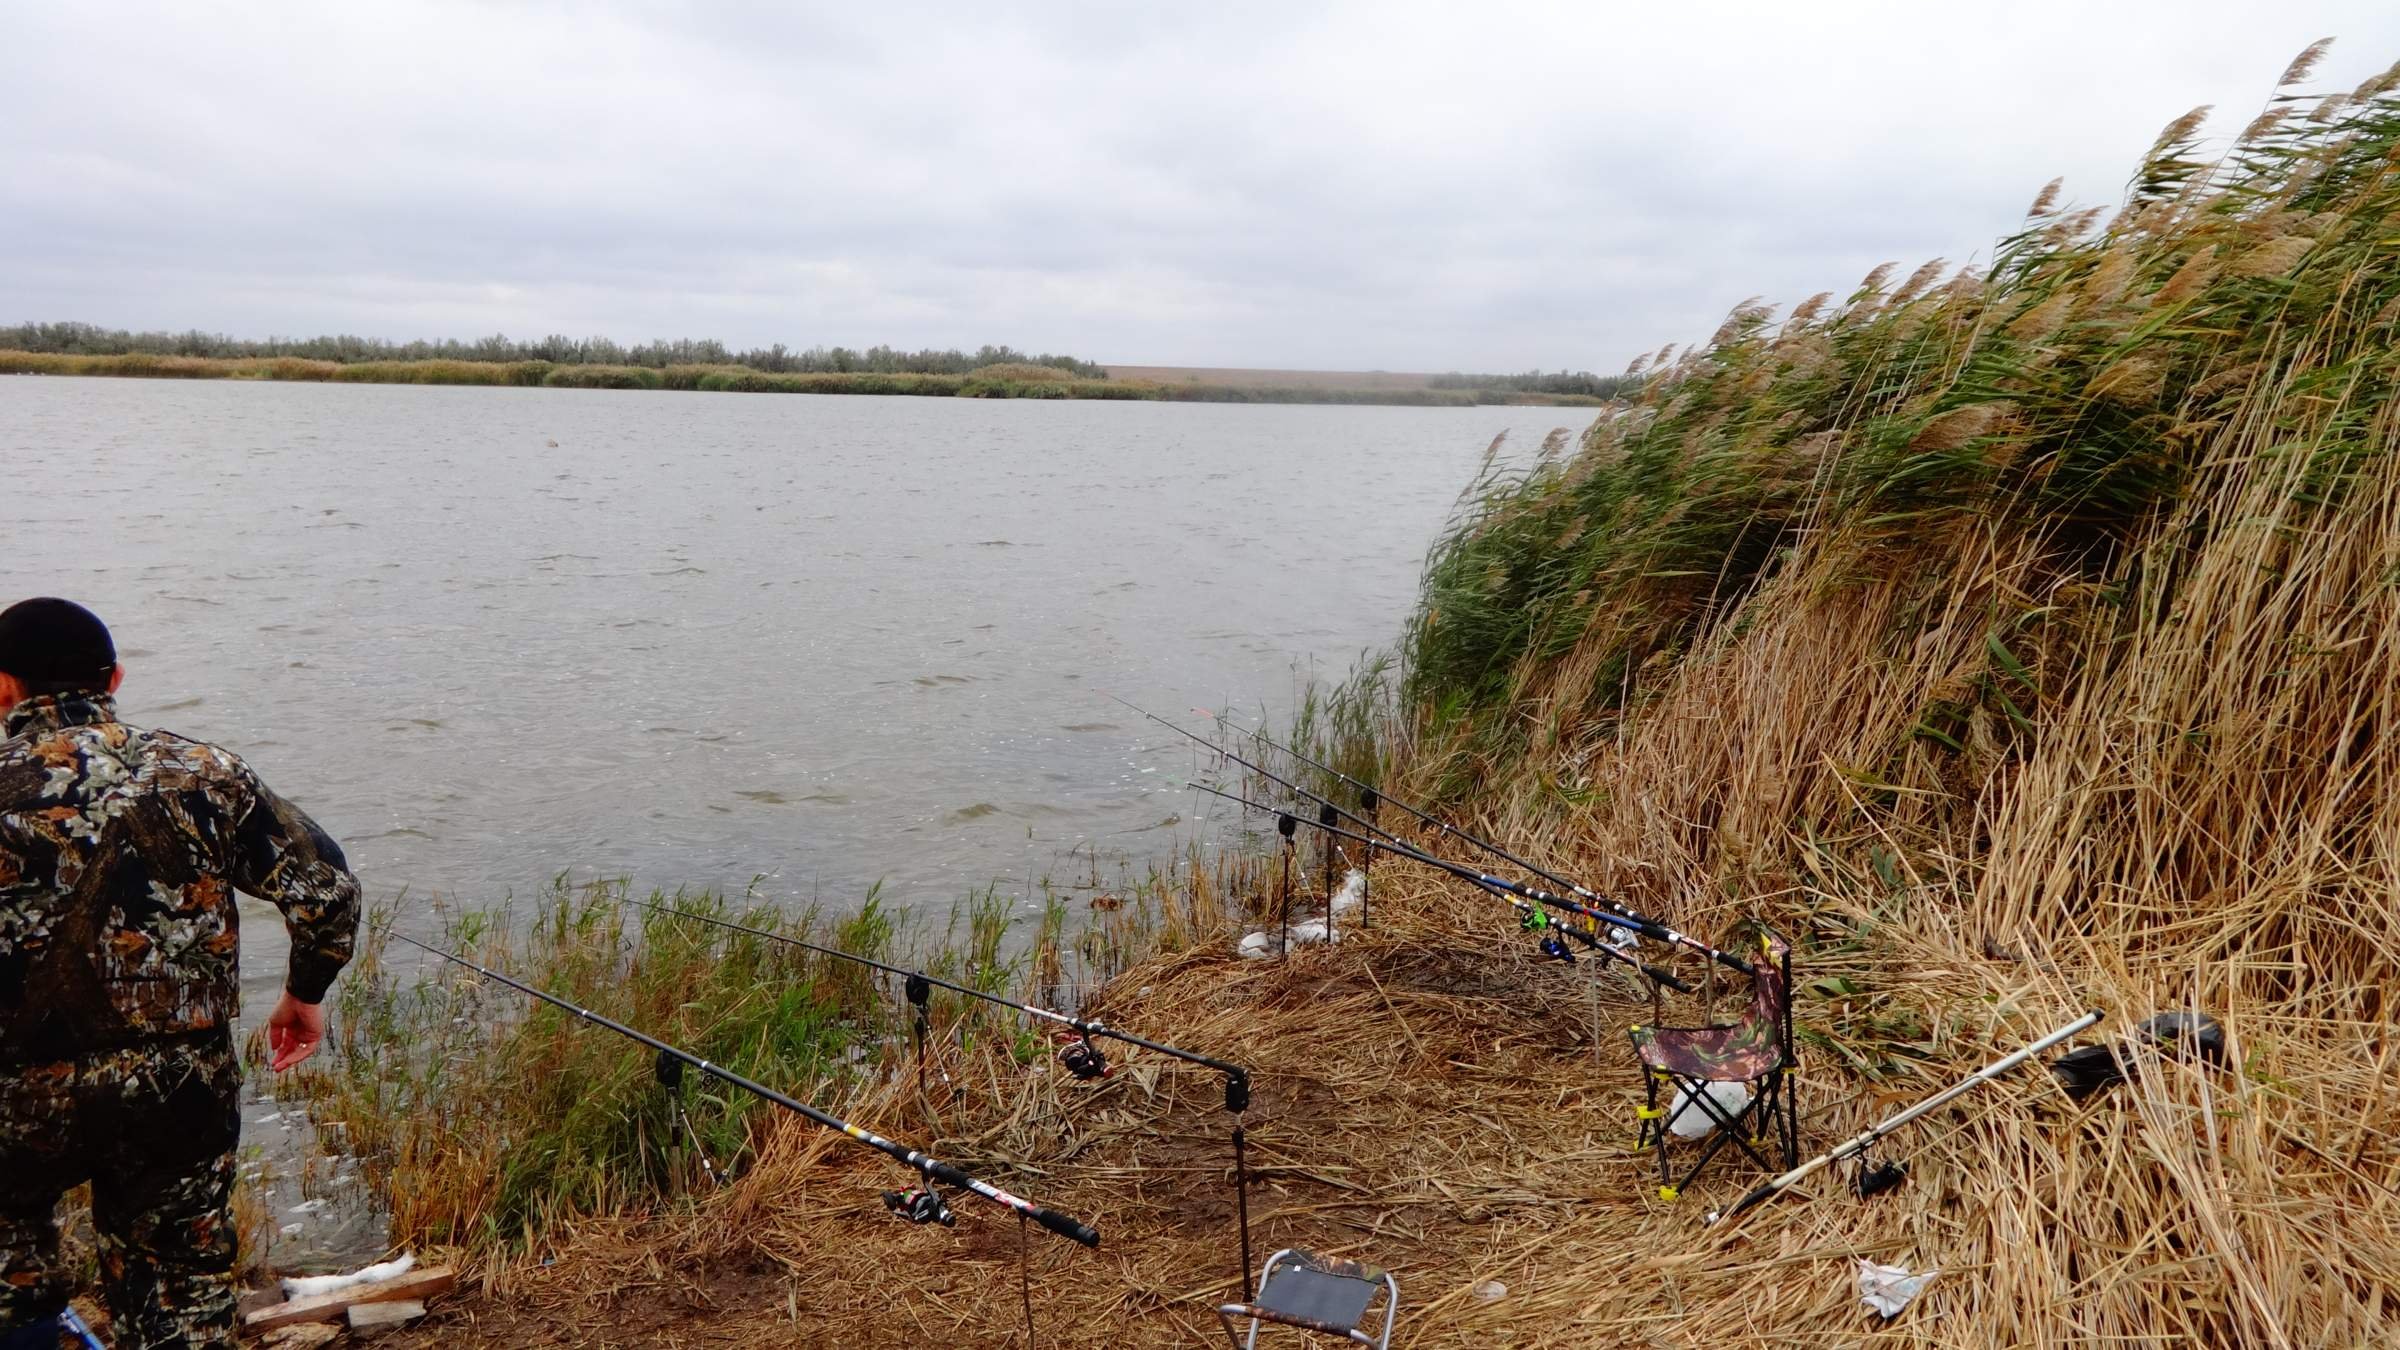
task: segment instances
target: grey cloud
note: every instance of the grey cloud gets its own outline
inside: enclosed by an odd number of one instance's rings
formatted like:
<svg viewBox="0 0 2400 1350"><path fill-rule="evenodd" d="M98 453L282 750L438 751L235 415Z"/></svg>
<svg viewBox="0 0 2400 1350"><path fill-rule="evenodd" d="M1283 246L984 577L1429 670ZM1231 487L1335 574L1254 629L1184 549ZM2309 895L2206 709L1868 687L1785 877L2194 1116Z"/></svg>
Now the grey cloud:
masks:
<svg viewBox="0 0 2400 1350"><path fill-rule="evenodd" d="M269 333L706 335L746 343L1017 344L1127 362L1409 368L1615 367L1633 353L1703 338L1734 301L1846 290L1875 262L1986 254L2044 180L2063 172L2076 199L2109 202L2159 124L2204 100L2244 121L2288 55L2316 36L2342 37L2318 82L2343 88L2400 55L2400 19L2377 5L2033 5L1953 16L1918 6L1701 7L1608 13L1586 6L1385 4L1279 6L653 6L186 7L24 10L0 59L12 113L0 127L0 316Z"/></svg>

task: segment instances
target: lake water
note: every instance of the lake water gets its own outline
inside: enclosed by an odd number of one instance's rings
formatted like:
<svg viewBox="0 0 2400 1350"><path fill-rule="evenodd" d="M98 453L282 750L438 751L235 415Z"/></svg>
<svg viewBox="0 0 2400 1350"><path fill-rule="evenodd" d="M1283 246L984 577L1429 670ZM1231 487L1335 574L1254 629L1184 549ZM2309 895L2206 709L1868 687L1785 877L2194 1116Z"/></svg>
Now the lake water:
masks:
<svg viewBox="0 0 2400 1350"><path fill-rule="evenodd" d="M483 903L539 890L556 874L741 889L841 910L881 878L889 900L939 914L975 885L1074 869L1082 849L1139 859L1188 836L1187 749L1102 697L1104 690L1176 717L1196 706L1278 712L1306 679L1337 676L1394 635L1413 602L1422 554L1496 434L1527 455L1552 428L1589 420L1577 409L1316 407L787 396L8 377L0 380L0 602L43 592L78 598L108 619L124 652L126 719L229 745L339 838L372 895ZM272 909L244 902L247 1011L261 1017L279 984L284 940Z"/></svg>

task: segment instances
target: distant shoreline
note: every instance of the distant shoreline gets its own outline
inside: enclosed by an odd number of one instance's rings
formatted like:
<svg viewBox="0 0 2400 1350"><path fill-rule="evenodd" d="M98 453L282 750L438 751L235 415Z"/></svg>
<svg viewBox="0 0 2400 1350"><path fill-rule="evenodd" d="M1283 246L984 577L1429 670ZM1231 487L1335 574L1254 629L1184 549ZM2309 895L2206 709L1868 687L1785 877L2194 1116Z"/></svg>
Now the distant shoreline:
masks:
<svg viewBox="0 0 2400 1350"><path fill-rule="evenodd" d="M898 395L905 396L1457 407L1478 406L1600 407L1608 401L1587 395L1533 393L1511 390L1435 388L1392 384L1349 388L1286 381L1294 376L1340 378L1331 372L1259 372L1283 377L1273 384L1127 378L1087 379L1045 367L1018 365L988 367L962 375L854 372L773 373L739 365L671 365L663 367L447 360L338 362L291 357L219 358L149 355L68 355L0 349L0 374L611 389L680 390L706 392Z"/></svg>

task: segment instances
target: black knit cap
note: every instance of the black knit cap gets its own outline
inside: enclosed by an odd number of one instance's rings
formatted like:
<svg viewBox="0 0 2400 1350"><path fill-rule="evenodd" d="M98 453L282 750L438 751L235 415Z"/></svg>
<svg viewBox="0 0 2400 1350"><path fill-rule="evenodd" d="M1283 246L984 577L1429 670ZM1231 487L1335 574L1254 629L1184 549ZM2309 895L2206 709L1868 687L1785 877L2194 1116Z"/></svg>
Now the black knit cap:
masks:
<svg viewBox="0 0 2400 1350"><path fill-rule="evenodd" d="M0 612L0 673L9 674L35 692L63 692L82 689L103 690L118 660L112 639L103 621L82 606L52 596L25 600Z"/></svg>

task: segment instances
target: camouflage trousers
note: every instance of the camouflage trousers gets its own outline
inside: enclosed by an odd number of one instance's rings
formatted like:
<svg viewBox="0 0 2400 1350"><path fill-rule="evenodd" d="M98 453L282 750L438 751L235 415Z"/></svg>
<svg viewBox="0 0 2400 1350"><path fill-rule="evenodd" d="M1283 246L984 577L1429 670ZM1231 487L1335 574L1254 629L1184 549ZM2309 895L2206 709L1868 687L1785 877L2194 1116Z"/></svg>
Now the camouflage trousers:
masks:
<svg viewBox="0 0 2400 1350"><path fill-rule="evenodd" d="M239 1119L240 1066L229 1034L218 1032L47 1063L0 1065L0 1336L12 1327L55 1315L73 1293L73 1272L62 1266L57 1207L66 1190L90 1180L104 1291L117 1350L233 1350L236 1291L233 1278L236 1238L230 1210Z"/></svg>

